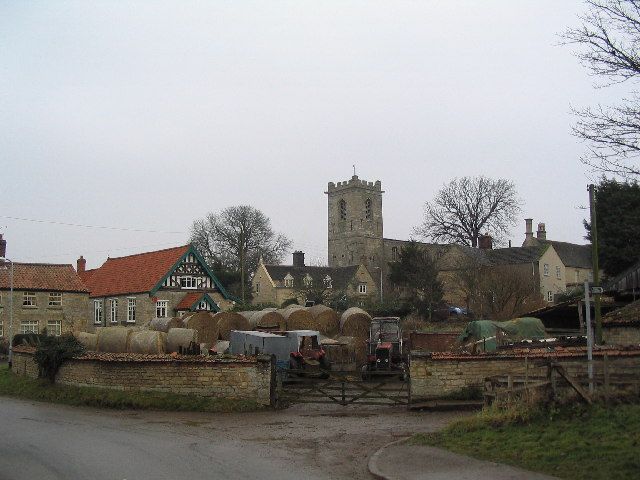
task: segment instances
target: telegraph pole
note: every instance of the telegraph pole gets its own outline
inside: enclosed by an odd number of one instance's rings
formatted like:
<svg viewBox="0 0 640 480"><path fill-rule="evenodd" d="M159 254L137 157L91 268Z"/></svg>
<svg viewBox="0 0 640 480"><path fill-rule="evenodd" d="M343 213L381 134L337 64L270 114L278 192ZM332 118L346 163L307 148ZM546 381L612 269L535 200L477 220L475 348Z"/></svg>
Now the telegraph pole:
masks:
<svg viewBox="0 0 640 480"><path fill-rule="evenodd" d="M593 285L600 288L599 279L598 241L596 206L595 193L595 186L591 184L588 186L591 224L590 234L591 232L592 252ZM599 293L594 293L595 325L595 339L597 344L602 344L601 301Z"/></svg>

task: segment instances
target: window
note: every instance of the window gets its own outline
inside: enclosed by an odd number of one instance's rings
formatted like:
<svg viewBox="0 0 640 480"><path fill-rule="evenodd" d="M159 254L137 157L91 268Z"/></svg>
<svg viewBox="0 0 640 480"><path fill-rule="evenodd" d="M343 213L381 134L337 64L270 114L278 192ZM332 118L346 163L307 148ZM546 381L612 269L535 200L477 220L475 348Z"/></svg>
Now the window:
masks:
<svg viewBox="0 0 640 480"><path fill-rule="evenodd" d="M557 279L561 279L561 270L560 266L556 266L556 277Z"/></svg>
<svg viewBox="0 0 640 480"><path fill-rule="evenodd" d="M62 293L55 292L51 292L49 293L48 306L51 307L57 307L62 306Z"/></svg>
<svg viewBox="0 0 640 480"><path fill-rule="evenodd" d="M549 276L549 264L544 264L543 267L543 275L545 276Z"/></svg>
<svg viewBox="0 0 640 480"><path fill-rule="evenodd" d="M284 280L284 283L285 287L290 288L292 288L294 285L294 281L293 277L289 274L288 273Z"/></svg>
<svg viewBox="0 0 640 480"><path fill-rule="evenodd" d="M191 276L184 276L180 278L180 282L181 288L190 289L195 289L196 287L196 281L195 277Z"/></svg>
<svg viewBox="0 0 640 480"><path fill-rule="evenodd" d="M392 260L395 261L398 259L398 248L394 246L393 248L392 246Z"/></svg>
<svg viewBox="0 0 640 480"><path fill-rule="evenodd" d="M255 292L258 293L260 292L260 283L258 282L256 282L255 287Z"/></svg>
<svg viewBox="0 0 640 480"><path fill-rule="evenodd" d="M0 337L4 337L4 334L3 323L4 322L0 321Z"/></svg>
<svg viewBox="0 0 640 480"><path fill-rule="evenodd" d="M547 299L549 302L553 302L553 293L552 291L548 291L547 294Z"/></svg>
<svg viewBox="0 0 640 480"><path fill-rule="evenodd" d="M200 301L197 307L197 310L209 310L209 305L207 301L205 300L201 300L203 301Z"/></svg>
<svg viewBox="0 0 640 480"><path fill-rule="evenodd" d="M47 331L48 335L53 336L61 336L61 321L59 320L49 320L47 323Z"/></svg>
<svg viewBox="0 0 640 480"><path fill-rule="evenodd" d="M117 323L118 319L117 312L118 300L116 299L111 299L110 302L110 319L111 323Z"/></svg>
<svg viewBox="0 0 640 480"><path fill-rule="evenodd" d="M342 220L346 220L347 216L347 210L346 201L343 199L342 198L339 202L340 219Z"/></svg>
<svg viewBox="0 0 640 480"><path fill-rule="evenodd" d="M33 307L37 306L36 303L36 297L35 292L24 292L23 295L23 306Z"/></svg>
<svg viewBox="0 0 640 480"><path fill-rule="evenodd" d="M127 301L127 322L131 323L135 323L136 319L136 298L128 298Z"/></svg>
<svg viewBox="0 0 640 480"><path fill-rule="evenodd" d="M365 218L368 220L372 219L372 204L371 199L366 199L365 204Z"/></svg>
<svg viewBox="0 0 640 480"><path fill-rule="evenodd" d="M326 275L323 281L325 288L330 289L332 288L332 280L330 276L328 275Z"/></svg>
<svg viewBox="0 0 640 480"><path fill-rule="evenodd" d="M29 333L39 333L38 321L36 320L24 320L22 321L21 322L20 329L20 333L24 334Z"/></svg>
<svg viewBox="0 0 640 480"><path fill-rule="evenodd" d="M156 317L159 318L166 318L167 316L168 302L167 300L158 300L156 303Z"/></svg>
<svg viewBox="0 0 640 480"><path fill-rule="evenodd" d="M305 286L310 287L313 285L313 280L312 278L308 273L303 280Z"/></svg>
<svg viewBox="0 0 640 480"><path fill-rule="evenodd" d="M102 300L94 300L94 323L97 324L102 324L103 304Z"/></svg>
<svg viewBox="0 0 640 480"><path fill-rule="evenodd" d="M360 283L358 289L359 293L362 294L366 294L367 292L367 285L363 283Z"/></svg>

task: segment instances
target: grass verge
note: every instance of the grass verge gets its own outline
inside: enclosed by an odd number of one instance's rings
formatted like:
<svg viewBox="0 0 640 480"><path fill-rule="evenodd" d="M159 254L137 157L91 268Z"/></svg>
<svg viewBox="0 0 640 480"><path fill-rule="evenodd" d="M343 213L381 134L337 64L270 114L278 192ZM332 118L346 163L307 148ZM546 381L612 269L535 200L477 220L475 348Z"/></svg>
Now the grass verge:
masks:
<svg viewBox="0 0 640 480"><path fill-rule="evenodd" d="M412 443L439 447L477 458L517 466L528 470L540 472L566 479L640 479L640 405L619 405L607 408L598 405L587 408L581 407L566 407L550 411L530 410L523 407L502 411L488 409L473 417L455 422L442 431L432 434L417 434L411 439Z"/></svg>
<svg viewBox="0 0 640 480"><path fill-rule="evenodd" d="M52 384L44 379L34 379L16 375L5 364L0 366L0 395L9 396L24 399L49 402L68 405L116 409L216 412L224 413L231 412L244 412L260 410L266 408L253 401L209 398L158 392L147 392L125 391L87 387L80 387Z"/></svg>

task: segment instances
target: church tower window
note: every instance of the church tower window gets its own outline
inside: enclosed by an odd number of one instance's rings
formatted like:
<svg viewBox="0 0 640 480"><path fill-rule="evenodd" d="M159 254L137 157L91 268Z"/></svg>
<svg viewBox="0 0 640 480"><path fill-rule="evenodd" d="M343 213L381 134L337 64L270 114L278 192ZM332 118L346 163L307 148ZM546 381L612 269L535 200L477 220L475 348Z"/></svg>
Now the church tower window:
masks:
<svg viewBox="0 0 640 480"><path fill-rule="evenodd" d="M365 202L365 218L368 220L372 219L372 203L371 199L367 198Z"/></svg>
<svg viewBox="0 0 640 480"><path fill-rule="evenodd" d="M342 220L346 220L347 214L347 210L346 201L343 199L342 198L339 202L340 218Z"/></svg>

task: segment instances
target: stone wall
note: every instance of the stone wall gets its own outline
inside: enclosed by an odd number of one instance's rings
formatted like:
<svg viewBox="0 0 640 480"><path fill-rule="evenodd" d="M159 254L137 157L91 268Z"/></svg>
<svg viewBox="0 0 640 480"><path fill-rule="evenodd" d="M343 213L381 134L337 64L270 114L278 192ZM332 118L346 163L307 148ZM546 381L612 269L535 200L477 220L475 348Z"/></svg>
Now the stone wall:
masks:
<svg viewBox="0 0 640 480"><path fill-rule="evenodd" d="M410 359L411 394L412 401L417 401L454 395L468 388L483 388L485 378L498 375L523 375L527 366L529 376L545 376L548 368L540 364L547 359L554 359L563 365L570 375L586 374L587 370L586 353L575 353L558 355L537 353L527 356L520 354L506 355L500 354L466 355L460 354L411 352ZM602 374L604 352L608 353L610 374L636 372L640 375L640 349L629 351L612 350L594 351L594 374Z"/></svg>
<svg viewBox="0 0 640 480"><path fill-rule="evenodd" d="M56 383L77 386L106 388L127 391L139 390L144 391L154 391L219 398L252 400L262 405L270 405L273 385L271 356L247 357L224 357L180 356L176 358L166 355L108 354L89 353L75 359L66 361L61 367L56 376ZM19 348L14 351L13 372L35 378L39 373L31 352Z"/></svg>
<svg viewBox="0 0 640 480"><path fill-rule="evenodd" d="M603 341L609 345L619 345L623 346L632 345L640 345L640 324L637 323L633 324L631 323L626 325L603 325Z"/></svg>

